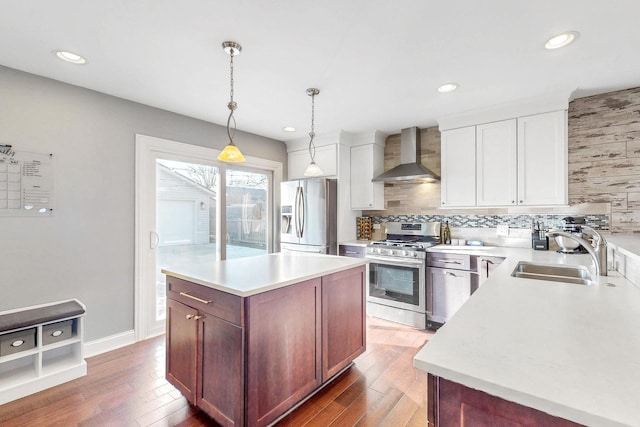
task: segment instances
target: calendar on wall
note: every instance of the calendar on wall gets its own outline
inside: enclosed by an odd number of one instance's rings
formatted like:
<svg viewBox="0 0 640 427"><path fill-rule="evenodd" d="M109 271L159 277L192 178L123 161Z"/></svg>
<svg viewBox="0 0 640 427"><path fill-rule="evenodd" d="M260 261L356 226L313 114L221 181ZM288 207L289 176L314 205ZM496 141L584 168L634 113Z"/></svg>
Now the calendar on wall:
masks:
<svg viewBox="0 0 640 427"><path fill-rule="evenodd" d="M53 154L47 153L38 153L15 150L9 145L0 145L0 216L50 216L53 212Z"/></svg>

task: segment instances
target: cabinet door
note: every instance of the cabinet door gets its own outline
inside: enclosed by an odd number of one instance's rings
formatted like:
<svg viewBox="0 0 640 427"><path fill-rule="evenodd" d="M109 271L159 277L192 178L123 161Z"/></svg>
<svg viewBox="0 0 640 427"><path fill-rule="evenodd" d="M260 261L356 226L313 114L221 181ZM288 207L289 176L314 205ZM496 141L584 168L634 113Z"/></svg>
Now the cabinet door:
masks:
<svg viewBox="0 0 640 427"><path fill-rule="evenodd" d="M224 426L239 426L244 424L244 329L212 315L203 312L199 325L199 337L198 366L201 366L201 375L198 379L197 398L197 406L207 413L220 424Z"/></svg>
<svg viewBox="0 0 640 427"><path fill-rule="evenodd" d="M567 121L566 110L518 118L518 205L566 205L568 200L567 191Z"/></svg>
<svg viewBox="0 0 640 427"><path fill-rule="evenodd" d="M321 279L317 278L290 286L248 297L246 330L247 338L247 425L258 426L267 425L320 385L321 377L320 365L321 343L320 300Z"/></svg>
<svg viewBox="0 0 640 427"><path fill-rule="evenodd" d="M322 279L322 382L326 381L348 365L356 357L364 352L366 348L365 267L359 267L325 276Z"/></svg>
<svg viewBox="0 0 640 427"><path fill-rule="evenodd" d="M499 257L484 257L484 256L478 259L479 267L479 287L492 275L494 270L503 262L505 258Z"/></svg>
<svg viewBox="0 0 640 427"><path fill-rule="evenodd" d="M476 175L477 195L477 206L507 206L516 205L517 195L517 141L516 120L512 119L483 125L478 125L476 129L476 151L477 171Z"/></svg>
<svg viewBox="0 0 640 427"><path fill-rule="evenodd" d="M350 162L351 210L384 209L384 182L372 182L372 179L383 172L383 155L384 148L376 144L367 144L351 148Z"/></svg>
<svg viewBox="0 0 640 427"><path fill-rule="evenodd" d="M441 160L442 164L441 207L453 207L476 206L476 174L475 141L476 135L475 126L441 132Z"/></svg>
<svg viewBox="0 0 640 427"><path fill-rule="evenodd" d="M435 268L427 268L427 283L429 283L427 297L427 305L428 319L436 322L443 323L449 320L462 305L467 301L471 294L472 289L477 288L477 275L466 271Z"/></svg>
<svg viewBox="0 0 640 427"><path fill-rule="evenodd" d="M197 353L198 331L197 310L171 299L167 299L166 328L166 378L172 384L184 395L191 404L195 404L196 400L197 368Z"/></svg>
<svg viewBox="0 0 640 427"><path fill-rule="evenodd" d="M328 144L330 145L316 146L315 161L322 171L324 176L337 176L337 144ZM288 180L305 178L304 171L310 162L310 155L308 149L303 150L288 152Z"/></svg>

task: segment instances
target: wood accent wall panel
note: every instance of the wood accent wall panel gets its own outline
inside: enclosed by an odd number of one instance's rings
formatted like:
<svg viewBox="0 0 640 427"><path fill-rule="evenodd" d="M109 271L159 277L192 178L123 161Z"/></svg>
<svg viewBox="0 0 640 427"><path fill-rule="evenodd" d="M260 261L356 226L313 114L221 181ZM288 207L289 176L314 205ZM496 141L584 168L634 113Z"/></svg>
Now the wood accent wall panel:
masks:
<svg viewBox="0 0 640 427"><path fill-rule="evenodd" d="M611 204L611 232L640 232L640 87L576 99L570 103L568 117L569 149L569 204L606 202Z"/></svg>

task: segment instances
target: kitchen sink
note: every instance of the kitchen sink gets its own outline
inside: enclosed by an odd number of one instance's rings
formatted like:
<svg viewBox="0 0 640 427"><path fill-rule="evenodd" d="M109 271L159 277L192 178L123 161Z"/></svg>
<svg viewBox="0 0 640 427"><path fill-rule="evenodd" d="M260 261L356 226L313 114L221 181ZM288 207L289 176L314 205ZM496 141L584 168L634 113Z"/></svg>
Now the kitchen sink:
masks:
<svg viewBox="0 0 640 427"><path fill-rule="evenodd" d="M592 275L586 267L582 266L553 265L545 264L539 264L522 261L517 264L511 275L514 277L559 282L570 283L584 285L593 285Z"/></svg>

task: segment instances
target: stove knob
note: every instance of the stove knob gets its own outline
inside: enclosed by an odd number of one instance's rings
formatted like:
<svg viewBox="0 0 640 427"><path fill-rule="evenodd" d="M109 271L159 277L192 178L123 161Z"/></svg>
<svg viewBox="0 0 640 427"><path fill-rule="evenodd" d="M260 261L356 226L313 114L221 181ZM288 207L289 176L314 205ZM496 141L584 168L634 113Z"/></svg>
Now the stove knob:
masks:
<svg viewBox="0 0 640 427"><path fill-rule="evenodd" d="M417 257L418 256L418 252L413 252L413 257Z"/></svg>
<svg viewBox="0 0 640 427"><path fill-rule="evenodd" d="M388 251L388 255L394 255L395 251L391 249Z"/></svg>

